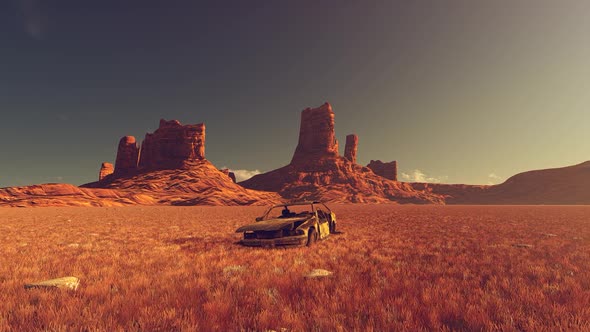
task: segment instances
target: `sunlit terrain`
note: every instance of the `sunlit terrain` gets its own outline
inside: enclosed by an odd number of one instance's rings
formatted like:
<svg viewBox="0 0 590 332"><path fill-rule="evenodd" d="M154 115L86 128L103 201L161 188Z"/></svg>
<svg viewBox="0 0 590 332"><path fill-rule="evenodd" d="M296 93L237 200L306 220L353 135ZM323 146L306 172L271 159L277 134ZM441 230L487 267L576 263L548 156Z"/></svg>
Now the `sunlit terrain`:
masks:
<svg viewBox="0 0 590 332"><path fill-rule="evenodd" d="M519 207L356 205L335 205L340 233L310 248L276 249L259 249L238 247L239 234L232 233L237 227L251 222L265 207L157 207L0 209L0 331L52 330L146 331L267 330L283 331L414 330L590 330L590 207L523 206ZM77 276L81 281L77 291L24 289L24 283L63 276ZM314 269L323 269L333 272L332 276L312 279L304 276Z"/></svg>

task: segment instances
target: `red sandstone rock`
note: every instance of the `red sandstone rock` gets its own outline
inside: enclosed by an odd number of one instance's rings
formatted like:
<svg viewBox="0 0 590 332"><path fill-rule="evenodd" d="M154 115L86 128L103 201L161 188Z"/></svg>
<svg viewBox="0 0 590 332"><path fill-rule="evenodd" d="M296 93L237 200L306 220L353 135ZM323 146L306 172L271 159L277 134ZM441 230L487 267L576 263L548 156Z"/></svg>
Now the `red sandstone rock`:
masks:
<svg viewBox="0 0 590 332"><path fill-rule="evenodd" d="M358 136L354 134L351 134L346 136L345 154L344 155L345 158L353 163L356 163L356 159L358 142Z"/></svg>
<svg viewBox="0 0 590 332"><path fill-rule="evenodd" d="M445 203L442 196L428 192L416 190L410 185L389 180L374 173L367 167L363 167L352 162L347 158L338 156L334 130L334 114L330 105L326 103L317 109L307 109L302 112L302 120L299 141L296 151L290 164L279 169L255 176L239 184L250 189L278 192L283 198L291 200L321 200L334 202L379 203L393 201L403 203ZM353 160L354 142L354 138L350 138L351 143L348 147L348 156Z"/></svg>
<svg viewBox="0 0 590 332"><path fill-rule="evenodd" d="M108 176L114 173L114 168L113 164L107 162L103 162L99 173L99 181L101 181Z"/></svg>
<svg viewBox="0 0 590 332"><path fill-rule="evenodd" d="M397 181L397 161L385 162L385 163L379 160L371 160L367 167L371 169L374 173L385 178L395 181Z"/></svg>
<svg viewBox="0 0 590 332"><path fill-rule="evenodd" d="M338 143L335 138L334 123L334 115L331 105L327 102L319 107L314 109L308 108L302 111L300 128L299 141L295 152L292 159L291 164L305 163L310 159L333 158L338 156Z"/></svg>
<svg viewBox="0 0 590 332"><path fill-rule="evenodd" d="M141 172L131 177L109 178L105 181L96 182L83 185L82 188L87 189L100 188L116 190L116 192L129 192L151 198L152 202L137 204L180 205L269 205L281 202L279 194L268 192L249 190L233 182L230 176L219 170L207 160L187 161L181 169L173 169L155 170L147 172Z"/></svg>
<svg viewBox="0 0 590 332"><path fill-rule="evenodd" d="M153 134L146 134L145 139L142 145L139 166L142 171L162 169L169 169L182 168L186 162L205 159L205 126L203 123L192 125L183 125L176 120L166 121L162 119L159 127Z"/></svg>
<svg viewBox="0 0 590 332"><path fill-rule="evenodd" d="M230 178L231 178L234 183L236 183L236 179L235 174L228 169L226 168L222 169L220 171L225 174Z"/></svg>
<svg viewBox="0 0 590 332"><path fill-rule="evenodd" d="M153 134L147 134L139 158L139 168L135 163L135 172L105 177L100 181L82 185L83 194L67 200L55 200L53 204L62 204L83 205L94 199L100 204L110 204L115 200L117 204L168 205L265 205L279 203L281 199L279 194L249 190L235 183L235 174L227 170L219 170L205 159L205 124L183 125L175 120L169 121L161 120L159 128ZM136 146L135 141L131 136L121 140L117 165L128 160L126 151ZM110 189L108 193L117 196L107 198L95 197ZM43 194L45 202L51 200L53 195ZM35 197L33 202L39 202L39 198ZM2 196L0 196L0 207L2 204ZM114 173L117 174L117 166Z"/></svg>
<svg viewBox="0 0 590 332"><path fill-rule="evenodd" d="M137 170L139 154L139 149L135 137L131 136L124 136L119 142L114 172L115 176L126 176L131 174L135 174Z"/></svg>

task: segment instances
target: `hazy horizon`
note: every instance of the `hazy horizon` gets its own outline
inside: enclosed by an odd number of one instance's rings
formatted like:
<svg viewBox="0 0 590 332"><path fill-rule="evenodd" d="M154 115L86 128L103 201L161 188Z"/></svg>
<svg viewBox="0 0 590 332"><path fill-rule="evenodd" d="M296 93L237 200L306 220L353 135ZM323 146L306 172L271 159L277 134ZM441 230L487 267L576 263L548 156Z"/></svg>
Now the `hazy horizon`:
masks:
<svg viewBox="0 0 590 332"><path fill-rule="evenodd" d="M207 129L206 157L218 167L228 167L246 174L269 171L288 164L296 146L301 110L331 102L336 116L336 133L342 154L347 133L359 135L358 164L366 165L370 160L399 161L399 180L478 184L500 183L521 171L569 166L589 160L590 124L590 36L589 3L581 1L457 1L435 2L379 1L344 4L338 1L285 3L267 1L196 4L177 1L104 1L90 5L68 0L16 0L0 4L1 73L0 108L4 117L0 124L0 187L56 182L79 184L96 181L101 162L114 162L119 138L131 134L139 140L157 128L160 118L177 119L184 124L205 122Z"/></svg>

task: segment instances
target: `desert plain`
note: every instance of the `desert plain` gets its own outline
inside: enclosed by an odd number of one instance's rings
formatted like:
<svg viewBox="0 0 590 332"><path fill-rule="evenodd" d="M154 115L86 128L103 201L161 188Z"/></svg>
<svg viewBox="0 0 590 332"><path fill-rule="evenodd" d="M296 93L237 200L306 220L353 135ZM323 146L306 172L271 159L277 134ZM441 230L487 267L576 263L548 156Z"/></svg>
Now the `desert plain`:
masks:
<svg viewBox="0 0 590 332"><path fill-rule="evenodd" d="M459 206L375 204L330 204L337 215L339 233L310 247L277 249L245 248L236 243L241 237L233 231L238 227L251 222L266 209L260 206L216 207L204 206L182 207L143 206L93 208L57 207L33 209L0 208L0 331L319 331L524 330L529 331L590 330L590 206ZM80 277L80 286L76 291L52 289L24 289L25 283L63 276ZM333 272L329 276L314 278L306 277L314 268Z"/></svg>

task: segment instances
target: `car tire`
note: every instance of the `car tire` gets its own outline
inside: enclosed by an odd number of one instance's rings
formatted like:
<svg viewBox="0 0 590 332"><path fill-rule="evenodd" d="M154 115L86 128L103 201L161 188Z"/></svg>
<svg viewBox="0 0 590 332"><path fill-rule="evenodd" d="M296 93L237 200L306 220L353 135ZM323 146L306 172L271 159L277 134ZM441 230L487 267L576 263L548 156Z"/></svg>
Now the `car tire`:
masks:
<svg viewBox="0 0 590 332"><path fill-rule="evenodd" d="M330 221L330 232L331 234L335 234L336 232L336 223L334 221Z"/></svg>
<svg viewBox="0 0 590 332"><path fill-rule="evenodd" d="M307 246L312 246L318 239L318 234L315 229L316 228L310 228L308 232L308 239Z"/></svg>

